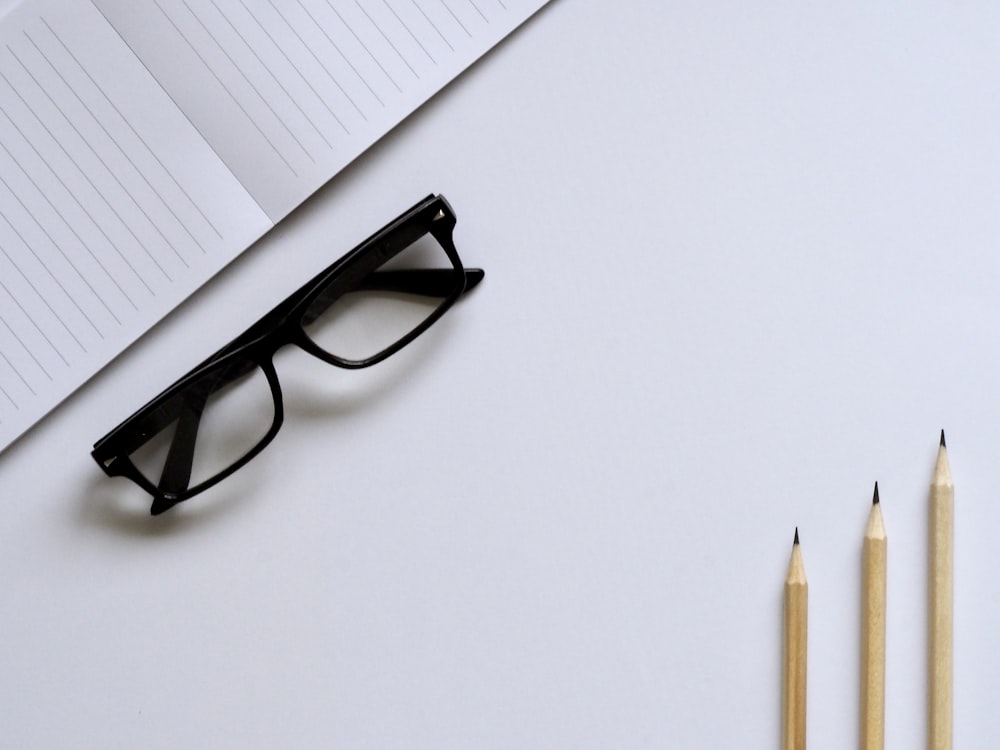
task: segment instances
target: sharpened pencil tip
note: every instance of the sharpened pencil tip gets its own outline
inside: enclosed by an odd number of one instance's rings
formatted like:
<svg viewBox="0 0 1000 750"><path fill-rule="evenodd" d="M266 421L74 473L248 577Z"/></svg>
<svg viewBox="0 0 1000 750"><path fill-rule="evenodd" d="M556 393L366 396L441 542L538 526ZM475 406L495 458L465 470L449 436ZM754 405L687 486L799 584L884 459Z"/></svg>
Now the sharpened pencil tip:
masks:
<svg viewBox="0 0 1000 750"><path fill-rule="evenodd" d="M799 534L798 527L796 527L794 536L793 545L799 545Z"/></svg>
<svg viewBox="0 0 1000 750"><path fill-rule="evenodd" d="M946 445L945 434L943 429L942 428L940 435L940 447L944 448L948 447Z"/></svg>
<svg viewBox="0 0 1000 750"><path fill-rule="evenodd" d="M876 480L874 488L873 504L879 504L880 501L879 496L878 483Z"/></svg>

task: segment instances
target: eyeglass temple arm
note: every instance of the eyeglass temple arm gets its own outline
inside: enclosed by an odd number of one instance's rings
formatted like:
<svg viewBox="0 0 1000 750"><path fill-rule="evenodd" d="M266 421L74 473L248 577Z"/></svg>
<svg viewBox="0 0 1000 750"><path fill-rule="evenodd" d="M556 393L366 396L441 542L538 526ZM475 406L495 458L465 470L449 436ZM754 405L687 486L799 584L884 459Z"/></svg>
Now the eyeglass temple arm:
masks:
<svg viewBox="0 0 1000 750"><path fill-rule="evenodd" d="M384 291L435 297L445 297L453 291L455 286L455 275L452 269L403 269L386 271L374 271L366 276L349 291ZM331 287L329 295L319 297L310 305L311 313L302 317L302 325L309 325L343 294L341 290ZM464 269L465 281L464 294L479 284L484 277L484 270L476 268Z"/></svg>
<svg viewBox="0 0 1000 750"><path fill-rule="evenodd" d="M187 489L190 481L197 435L203 413L212 394L255 367L251 362L242 366L227 368L226 373L212 373L202 378L191 387L177 393L153 409L144 413L141 420L134 423L130 420L120 428L122 434L116 435L117 442L115 450L118 455L126 456L146 442L149 436L157 434L174 423L173 433L157 486L163 492L178 493Z"/></svg>
<svg viewBox="0 0 1000 750"><path fill-rule="evenodd" d="M190 483L196 440L201 418L207 403L207 395L194 395L185 398L157 486L162 492L179 493L187 489Z"/></svg>
<svg viewBox="0 0 1000 750"><path fill-rule="evenodd" d="M427 296L446 296L454 289L454 272L450 269L410 269L402 270L375 271L367 276L357 288L364 290L377 291L390 291ZM467 292L482 280L484 273L481 269L464 269L466 280L464 292Z"/></svg>
<svg viewBox="0 0 1000 750"><path fill-rule="evenodd" d="M190 484L197 435L203 413L212 394L256 367L251 363L247 363L240 367L227 368L225 372L218 372L202 380L197 387L175 397L175 402L179 401L170 411L176 410L177 423L157 487L162 491L173 493L183 492Z"/></svg>

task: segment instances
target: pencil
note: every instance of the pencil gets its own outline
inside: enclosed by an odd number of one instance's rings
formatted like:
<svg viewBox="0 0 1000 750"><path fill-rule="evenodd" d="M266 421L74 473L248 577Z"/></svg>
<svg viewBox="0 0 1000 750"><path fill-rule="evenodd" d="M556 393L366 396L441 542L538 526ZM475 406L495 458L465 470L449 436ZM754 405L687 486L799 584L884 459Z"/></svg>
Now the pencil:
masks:
<svg viewBox="0 0 1000 750"><path fill-rule="evenodd" d="M862 556L861 693L861 750L884 750L886 602L887 576L887 540L879 497L878 486L876 482L863 543Z"/></svg>
<svg viewBox="0 0 1000 750"><path fill-rule="evenodd" d="M783 694L782 750L805 750L806 744L807 624L808 616L808 586L801 552L798 531L796 527L784 592Z"/></svg>
<svg viewBox="0 0 1000 750"><path fill-rule="evenodd" d="M933 750L951 750L952 742L953 622L953 555L954 533L954 491L944 433L942 429L934 473L930 489L929 550L929 747Z"/></svg>

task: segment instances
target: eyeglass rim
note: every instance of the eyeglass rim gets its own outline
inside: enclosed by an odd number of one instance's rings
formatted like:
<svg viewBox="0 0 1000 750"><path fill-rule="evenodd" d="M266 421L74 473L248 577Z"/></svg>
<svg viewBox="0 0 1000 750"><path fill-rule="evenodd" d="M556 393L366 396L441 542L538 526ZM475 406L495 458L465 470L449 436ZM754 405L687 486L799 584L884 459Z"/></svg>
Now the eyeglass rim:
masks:
<svg viewBox="0 0 1000 750"><path fill-rule="evenodd" d="M247 464L268 446L280 430L284 419L283 396L276 370L272 361L268 359L254 362L263 372L269 385L273 399L274 412L271 425L268 430L248 452L219 472L193 486L179 492L165 491L152 482L135 464L129 455L120 456L114 463L115 473L108 476L122 476L131 480L152 496L151 515L159 515L180 503L204 492L228 477ZM225 360L221 360L210 367L225 365Z"/></svg>
<svg viewBox="0 0 1000 750"><path fill-rule="evenodd" d="M455 217L446 201L440 196L429 196L430 203L426 207L419 203L420 209L393 222L371 238L372 246L377 246L378 238L414 222L425 212L432 216L426 233L433 235L451 263L455 278L459 281L432 313L408 333L384 349L367 358L354 360L332 354L321 347L307 334L301 324L301 317L315 300L317 295L342 271L366 252L351 253L342 259L343 263L314 278L309 289L287 314L281 325L290 325L289 339L309 353L326 362L345 369L361 369L378 363L401 350L429 328L461 297L466 288L467 278L463 264L452 239L452 231L455 225ZM409 247L405 245L382 258L380 263L385 263Z"/></svg>
<svg viewBox="0 0 1000 750"><path fill-rule="evenodd" d="M156 515L206 490L229 476L259 454L275 437L283 422L282 392L272 360L275 350L287 344L294 344L320 359L339 367L357 369L377 364L408 345L442 316L462 294L466 287L466 273L451 236L457 218L444 196L431 194L368 237L301 286L231 341L171 384L94 444L91 455L108 476L122 476L131 480L153 497L152 515ZM392 345L365 360L346 360L324 351L305 334L299 322L302 314L328 284L361 257L375 251L381 238L422 219L427 222L427 231L436 238L451 262L456 275L461 281L428 318ZM250 451L218 474L182 492L164 491L152 483L135 465L121 447L130 429L209 371L238 357L252 363L264 371L272 391L275 409L272 425L266 434ZM409 246L404 245L381 260L385 262Z"/></svg>

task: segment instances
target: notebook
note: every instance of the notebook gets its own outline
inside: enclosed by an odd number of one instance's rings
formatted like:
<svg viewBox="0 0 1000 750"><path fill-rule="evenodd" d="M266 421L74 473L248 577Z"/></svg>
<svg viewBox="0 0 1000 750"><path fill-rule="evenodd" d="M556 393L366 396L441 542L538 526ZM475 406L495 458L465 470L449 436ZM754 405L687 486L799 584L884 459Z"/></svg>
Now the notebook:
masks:
<svg viewBox="0 0 1000 750"><path fill-rule="evenodd" d="M0 18L0 452L374 142L541 7L548 0L25 0Z"/></svg>

